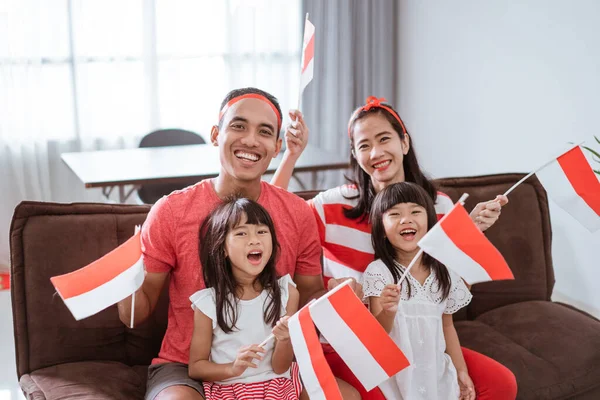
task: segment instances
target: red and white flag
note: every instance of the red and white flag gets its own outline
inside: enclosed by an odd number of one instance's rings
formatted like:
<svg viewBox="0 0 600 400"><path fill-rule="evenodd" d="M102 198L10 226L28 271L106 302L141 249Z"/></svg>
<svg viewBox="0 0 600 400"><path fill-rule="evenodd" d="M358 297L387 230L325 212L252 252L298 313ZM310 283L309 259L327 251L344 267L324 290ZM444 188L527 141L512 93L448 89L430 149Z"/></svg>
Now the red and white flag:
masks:
<svg viewBox="0 0 600 400"><path fill-rule="evenodd" d="M77 321L89 317L120 301L135 292L142 284L144 280L144 270L141 247L141 237L138 229L133 237L109 253L85 267L70 273L50 278L52 283L70 311Z"/></svg>
<svg viewBox="0 0 600 400"><path fill-rule="evenodd" d="M560 206L591 232L597 231L600 227L600 182L583 152L581 146L576 146L560 156L538 171L536 175L551 198Z"/></svg>
<svg viewBox="0 0 600 400"><path fill-rule="evenodd" d="M321 333L344 361L368 392L409 365L409 362L398 346L346 283L335 288L309 306L310 316Z"/></svg>
<svg viewBox="0 0 600 400"><path fill-rule="evenodd" d="M457 273L469 284L480 282L495 280L514 279L513 274L501 253L491 243L474 223L462 204L458 202L451 211L444 216L418 243L421 249Z"/></svg>
<svg viewBox="0 0 600 400"><path fill-rule="evenodd" d="M289 319L288 326L296 360L299 368L303 383L308 395L311 400L343 400L335 378L325 358L321 344L313 323L308 306L304 307Z"/></svg>
<svg viewBox="0 0 600 400"><path fill-rule="evenodd" d="M305 21L301 66L300 88L299 95L301 96L305 88L313 79L314 63L314 53L315 31L315 27L308 19L308 14Z"/></svg>

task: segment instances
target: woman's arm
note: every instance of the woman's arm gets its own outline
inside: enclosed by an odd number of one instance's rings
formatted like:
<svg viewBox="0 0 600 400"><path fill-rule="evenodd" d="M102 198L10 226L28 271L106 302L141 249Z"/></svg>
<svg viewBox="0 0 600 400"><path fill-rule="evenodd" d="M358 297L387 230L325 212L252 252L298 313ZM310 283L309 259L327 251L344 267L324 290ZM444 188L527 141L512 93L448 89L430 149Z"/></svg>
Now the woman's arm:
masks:
<svg viewBox="0 0 600 400"><path fill-rule="evenodd" d="M299 292L293 285L289 284L289 296L286 308L286 316L280 319L273 330L276 342L272 357L272 365L273 371L277 374L282 374L290 368L294 355L289 334L288 323L288 318L298 311L299 301Z"/></svg>
<svg viewBox="0 0 600 400"><path fill-rule="evenodd" d="M469 376L467 367L465 362L456 330L453 323L453 318L452 314L443 314L442 318L444 338L446 343L446 352L450 357L457 371L458 380L461 391L461 395L460 399L466 399L468 400L475 399L475 392L473 382Z"/></svg>
<svg viewBox="0 0 600 400"><path fill-rule="evenodd" d="M256 364L251 363L254 359L261 360L260 353L265 351L257 345L246 346L241 348L235 361L230 363L223 364L219 364L209 361L213 330L212 325L212 320L199 310L195 310L194 315L194 330L190 347L190 353L188 371L189 376L193 379L212 382L219 381L239 376L249 367L256 368Z"/></svg>
<svg viewBox="0 0 600 400"><path fill-rule="evenodd" d="M398 308L398 304L400 297L400 292L398 286L394 284L390 284L385 286L379 297L373 296L369 297L369 303L371 312L380 323L385 330L389 333L392 329L394 321Z"/></svg>
<svg viewBox="0 0 600 400"><path fill-rule="evenodd" d="M289 115L293 122L287 128L285 133L286 149L283 156L282 161L278 167L271 181L271 184L287 190L296 163L305 148L308 141L309 131L306 125L301 112L297 110L291 110Z"/></svg>

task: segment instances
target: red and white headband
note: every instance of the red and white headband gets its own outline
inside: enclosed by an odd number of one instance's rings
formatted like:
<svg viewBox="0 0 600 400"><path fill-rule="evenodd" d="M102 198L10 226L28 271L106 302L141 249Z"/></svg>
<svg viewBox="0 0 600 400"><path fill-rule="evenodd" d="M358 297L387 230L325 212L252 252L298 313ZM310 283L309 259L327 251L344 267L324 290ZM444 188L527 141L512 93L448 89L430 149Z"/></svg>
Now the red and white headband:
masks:
<svg viewBox="0 0 600 400"><path fill-rule="evenodd" d="M379 108L383 109L387 111L398 121L402 128L403 134L407 135L407 132L403 122L399 117L395 111L389 107L383 104L387 100L384 98L377 98L374 96L369 96L366 100L366 104L360 108L355 111L352 117L348 126L348 134L351 138L351 127L357 115L362 111L368 111L373 108Z"/></svg>
<svg viewBox="0 0 600 400"><path fill-rule="evenodd" d="M269 99L264 96L260 94L254 93L249 93L235 97L225 104L221 110L219 114L219 122L221 120L228 109L234 104L241 100L249 98L257 99L266 102L271 108L277 117L277 132L281 131L281 117L277 108Z"/></svg>

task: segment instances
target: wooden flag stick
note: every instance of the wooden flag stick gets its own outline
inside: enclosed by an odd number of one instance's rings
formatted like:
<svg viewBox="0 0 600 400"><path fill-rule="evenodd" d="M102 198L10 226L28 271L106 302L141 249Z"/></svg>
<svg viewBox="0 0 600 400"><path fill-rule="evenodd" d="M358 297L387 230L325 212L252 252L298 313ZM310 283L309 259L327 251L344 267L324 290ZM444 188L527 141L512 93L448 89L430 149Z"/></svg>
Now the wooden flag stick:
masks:
<svg viewBox="0 0 600 400"><path fill-rule="evenodd" d="M133 329L134 327L134 322L135 304L135 296L136 292L135 291L132 295L131 310L130 328Z"/></svg>
<svg viewBox="0 0 600 400"><path fill-rule="evenodd" d="M304 35L306 32L306 27L309 16L309 13L307 12L305 17L305 21L303 34L302 49L300 75L299 85L298 87L299 89L297 106L297 110L301 110L302 92L301 86L302 84L302 68L304 64Z"/></svg>

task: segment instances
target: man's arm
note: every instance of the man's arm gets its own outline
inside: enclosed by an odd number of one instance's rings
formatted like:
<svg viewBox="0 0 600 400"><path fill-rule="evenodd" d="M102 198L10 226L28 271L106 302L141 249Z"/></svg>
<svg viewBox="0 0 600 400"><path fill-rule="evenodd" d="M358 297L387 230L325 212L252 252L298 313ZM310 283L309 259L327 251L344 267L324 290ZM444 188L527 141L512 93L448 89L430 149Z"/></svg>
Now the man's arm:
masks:
<svg viewBox="0 0 600 400"><path fill-rule="evenodd" d="M153 313L165 283L168 273L147 273L144 279L142 286L135 292L135 302L134 327L145 321ZM132 297L129 296L118 303L119 318L125 325L129 326L131 321L131 309Z"/></svg>
<svg viewBox="0 0 600 400"><path fill-rule="evenodd" d="M313 299L318 298L323 295L326 291L324 287L322 275L310 275L294 274L294 283L295 281L300 296L299 307L300 308Z"/></svg>
<svg viewBox="0 0 600 400"><path fill-rule="evenodd" d="M172 241L175 235L173 227L176 223L170 208L167 197L162 197L151 209L141 229L141 239L144 265L146 272L143 284L135 293L135 306L134 325L141 323L147 319L154 310L164 286L167 277L176 261L176 257ZM118 303L119 317L125 325L130 326L131 310L131 295Z"/></svg>

